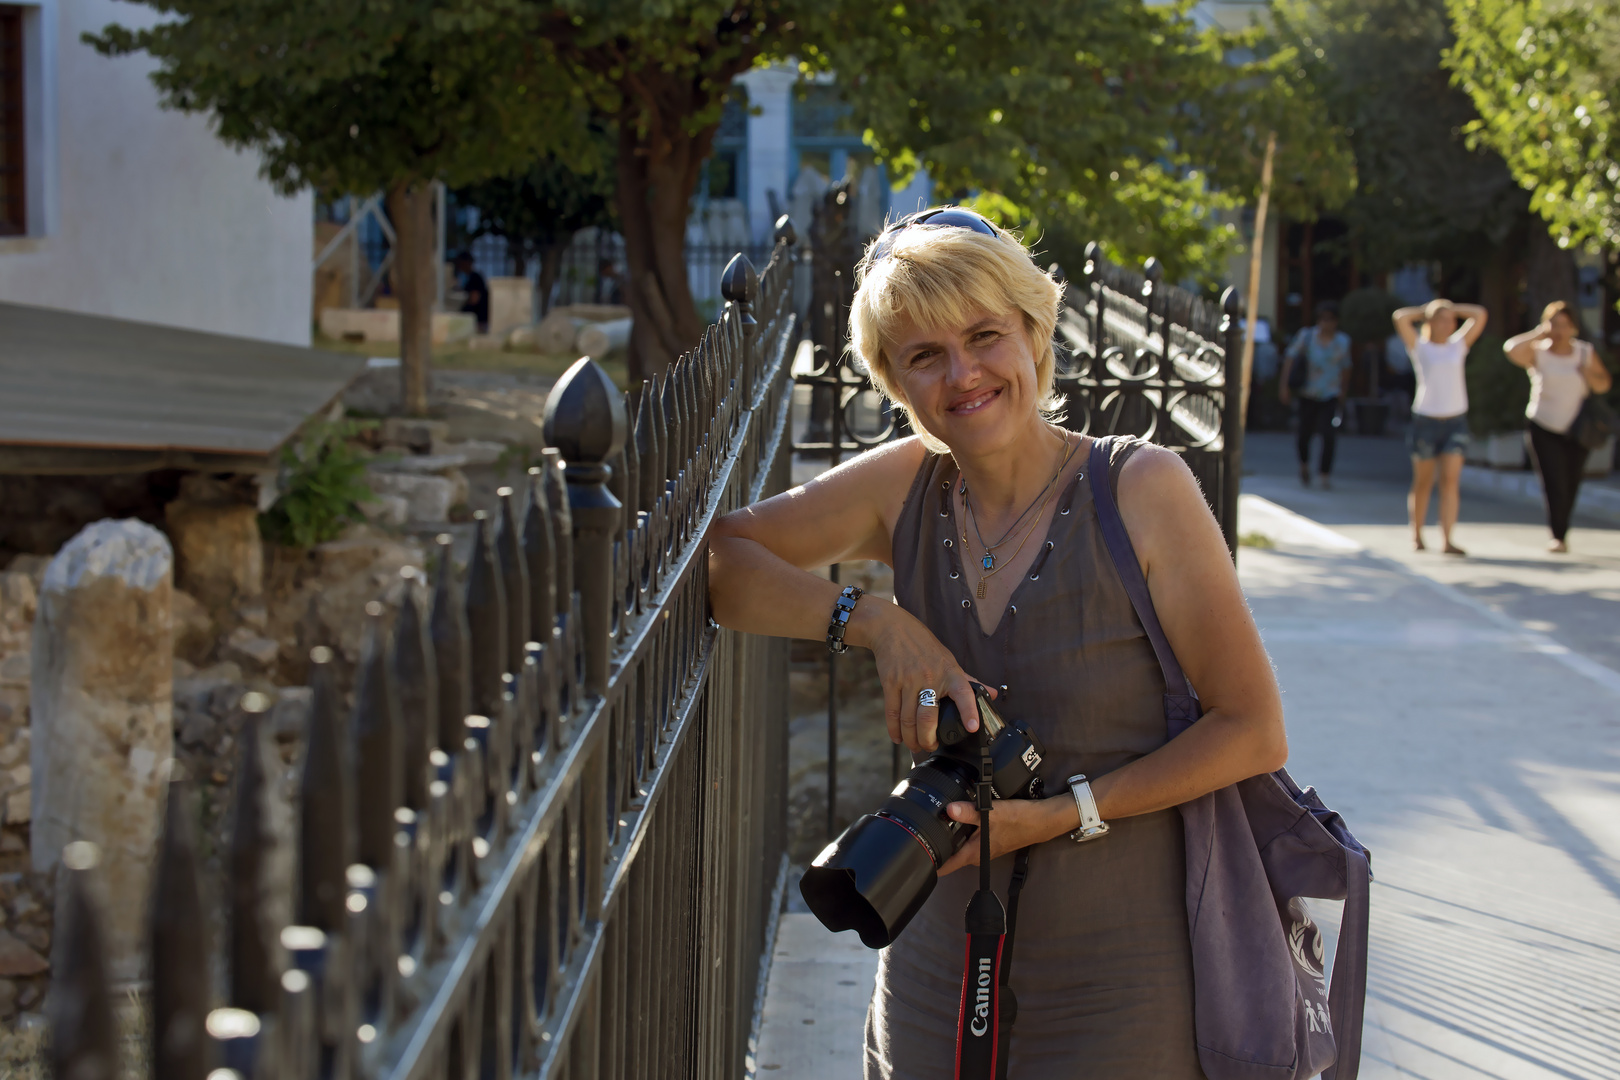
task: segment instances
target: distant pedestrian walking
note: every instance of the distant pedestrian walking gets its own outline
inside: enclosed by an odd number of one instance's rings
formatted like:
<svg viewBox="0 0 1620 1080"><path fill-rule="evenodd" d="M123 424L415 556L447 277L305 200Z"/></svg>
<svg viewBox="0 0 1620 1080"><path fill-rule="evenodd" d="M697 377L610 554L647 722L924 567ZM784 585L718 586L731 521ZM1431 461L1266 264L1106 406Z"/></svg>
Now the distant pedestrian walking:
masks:
<svg viewBox="0 0 1620 1080"><path fill-rule="evenodd" d="M1465 551L1454 543L1453 533L1460 511L1460 477L1468 442L1467 412L1468 406L1464 369L1469 349L1483 331L1489 314L1483 307L1437 299L1421 307L1404 307L1393 314L1393 322L1411 358L1417 387L1406 442L1413 466L1413 484L1407 500L1415 550L1426 550L1423 533L1430 495L1438 472L1440 521L1445 554L1466 555Z"/></svg>
<svg viewBox="0 0 1620 1080"><path fill-rule="evenodd" d="M1504 351L1511 362L1528 370L1532 390L1527 409L1527 439L1531 458L1541 480L1551 538L1548 549L1556 554L1568 552L1566 537L1589 451L1573 432L1588 397L1609 391L1613 378L1590 343L1577 339L1579 326L1563 300L1546 305L1539 326L1504 342Z"/></svg>
<svg viewBox="0 0 1620 1080"><path fill-rule="evenodd" d="M1329 488L1334 459L1340 404L1347 392L1351 365L1351 341L1347 334L1339 330L1338 306L1330 301L1316 306L1316 325L1299 331L1287 348L1279 381L1279 399L1286 406L1296 394L1298 398L1297 448L1301 484L1310 485L1310 448L1313 437L1319 432L1323 441L1317 470L1323 488Z"/></svg>

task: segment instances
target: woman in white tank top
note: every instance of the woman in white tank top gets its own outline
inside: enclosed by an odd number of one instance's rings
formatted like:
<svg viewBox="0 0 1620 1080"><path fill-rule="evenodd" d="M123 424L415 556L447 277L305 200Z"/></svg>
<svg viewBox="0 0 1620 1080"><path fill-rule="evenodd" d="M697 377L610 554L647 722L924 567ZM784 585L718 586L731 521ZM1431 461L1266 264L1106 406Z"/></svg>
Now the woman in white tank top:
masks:
<svg viewBox="0 0 1620 1080"><path fill-rule="evenodd" d="M1528 370L1531 383L1531 396L1526 410L1529 453L1541 480L1551 535L1549 550L1560 554L1568 551L1566 535L1589 451L1569 434L1588 394L1607 392L1613 381L1591 344L1577 339L1578 324L1563 300L1547 305L1540 324L1533 330L1509 339L1503 347L1509 361Z"/></svg>
<svg viewBox="0 0 1620 1080"><path fill-rule="evenodd" d="M1488 315L1483 307L1437 299L1424 306L1403 308L1393 313L1394 324L1412 359L1417 388L1407 440L1413 467L1413 483L1407 500L1415 550L1426 550L1423 534L1430 494L1438 476L1440 522L1446 555L1465 555L1464 550L1454 544L1452 535L1460 510L1460 476L1468 441L1467 416L1468 405L1464 369L1469 349L1484 330Z"/></svg>

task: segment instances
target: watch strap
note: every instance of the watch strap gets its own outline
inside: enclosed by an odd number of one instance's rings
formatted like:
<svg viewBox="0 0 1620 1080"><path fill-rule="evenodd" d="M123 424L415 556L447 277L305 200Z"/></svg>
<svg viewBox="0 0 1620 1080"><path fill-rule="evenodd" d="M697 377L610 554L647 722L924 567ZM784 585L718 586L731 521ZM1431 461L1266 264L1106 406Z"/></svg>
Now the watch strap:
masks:
<svg viewBox="0 0 1620 1080"><path fill-rule="evenodd" d="M1079 815L1080 823L1077 829L1069 834L1069 838L1076 842L1084 842L1106 835L1110 830L1108 824L1101 819L1093 792L1085 774L1076 774L1068 778L1067 784L1075 801Z"/></svg>

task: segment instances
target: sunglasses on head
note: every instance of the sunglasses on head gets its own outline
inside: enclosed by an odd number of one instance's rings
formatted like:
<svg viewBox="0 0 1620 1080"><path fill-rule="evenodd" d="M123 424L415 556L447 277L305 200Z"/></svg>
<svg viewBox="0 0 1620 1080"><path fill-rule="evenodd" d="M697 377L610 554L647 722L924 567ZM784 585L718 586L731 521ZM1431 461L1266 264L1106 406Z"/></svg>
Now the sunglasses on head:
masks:
<svg viewBox="0 0 1620 1080"><path fill-rule="evenodd" d="M881 235L871 251L869 262L874 263L888 257L891 253L896 237L907 228L918 225L965 228L983 234L993 236L997 235L995 227L986 219L975 212L958 207L945 207L922 211L903 218L888 227Z"/></svg>

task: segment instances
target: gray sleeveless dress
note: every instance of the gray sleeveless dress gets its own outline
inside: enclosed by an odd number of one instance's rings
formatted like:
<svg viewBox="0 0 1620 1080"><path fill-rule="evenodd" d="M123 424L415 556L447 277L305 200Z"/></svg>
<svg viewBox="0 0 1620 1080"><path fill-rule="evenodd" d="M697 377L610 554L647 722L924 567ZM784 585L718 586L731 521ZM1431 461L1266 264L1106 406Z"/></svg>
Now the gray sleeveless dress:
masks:
<svg viewBox="0 0 1620 1080"><path fill-rule="evenodd" d="M1072 774L1102 775L1150 752L1165 743L1164 686L1153 652L1112 567L1099 530L1086 468L1061 493L1045 544L991 635L982 632L959 545L945 542L961 535L948 491L959 474L950 458L928 454L898 519L893 547L896 602L927 625L971 674L1009 689L1002 712L1029 721L1049 752L1040 770L1050 795ZM1082 845L1062 837L1035 847L1020 905L1011 979L1020 1007L1011 1042L1010 1080L1203 1080L1194 1042L1192 970L1186 910L1183 835L1179 813L1173 809L1111 822L1110 835ZM865 1033L866 1080L948 1080L954 1073L955 1032L964 950L963 911L977 884L977 870L967 869L943 878L916 919L882 955ZM992 881L1004 902L1013 862L1009 854L994 863ZM1115 452L1114 476L1138 444L1126 444Z"/></svg>

